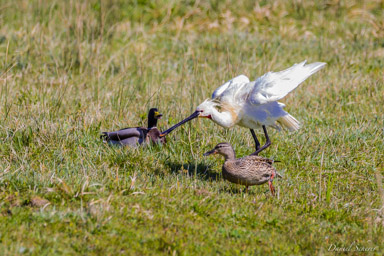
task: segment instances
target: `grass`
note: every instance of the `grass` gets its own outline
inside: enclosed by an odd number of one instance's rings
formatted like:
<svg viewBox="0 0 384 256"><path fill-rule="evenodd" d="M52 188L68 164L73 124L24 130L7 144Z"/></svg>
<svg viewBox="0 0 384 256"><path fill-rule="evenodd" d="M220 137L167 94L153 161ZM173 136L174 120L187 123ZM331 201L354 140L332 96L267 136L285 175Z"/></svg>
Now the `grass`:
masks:
<svg viewBox="0 0 384 256"><path fill-rule="evenodd" d="M382 240L384 233L383 154L384 150L383 133L384 6L382 1L259 1L186 1L181 4L175 1L92 1L0 0L0 7L0 141L0 255L32 254L36 255L85 254L89 255L144 254L201 255L224 254L323 255L334 254L329 248L354 246L347 254L359 254L355 248L374 248L367 254L382 255L384 251ZM262 155L282 161L275 166L285 177L275 181L278 197L271 197L267 185L253 187L245 194L243 188L223 181L220 171L222 159L201 156L217 143L227 141L233 144L238 156L252 153L253 143L249 131L241 128L225 130L206 120L194 121L173 132L166 146L135 149L108 147L99 140L99 132L146 123L146 113L150 107L157 107L165 115L159 124L163 130L185 117L218 86L238 74L247 74L252 80L270 70L278 71L303 60L327 62L327 67L309 79L283 100L286 110L303 123L303 128L297 133L271 132L272 146Z"/></svg>

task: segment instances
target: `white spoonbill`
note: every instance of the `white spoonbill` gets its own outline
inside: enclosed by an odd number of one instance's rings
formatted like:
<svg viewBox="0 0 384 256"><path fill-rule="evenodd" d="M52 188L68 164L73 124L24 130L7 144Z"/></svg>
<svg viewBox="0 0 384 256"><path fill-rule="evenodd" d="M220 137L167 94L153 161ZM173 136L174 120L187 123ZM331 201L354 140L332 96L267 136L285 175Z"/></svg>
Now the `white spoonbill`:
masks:
<svg viewBox="0 0 384 256"><path fill-rule="evenodd" d="M257 155L271 144L266 127L269 126L277 129L284 128L294 132L300 128L300 123L292 116L282 109L286 106L278 101L283 98L310 76L318 71L326 65L326 63L318 62L308 64L304 61L280 72L269 72L258 78L252 82L244 75L237 76L222 85L213 92L211 99L207 99L197 107L195 112L190 116L162 133L160 136L164 136L179 126L197 117L203 117L208 118L222 127L229 128L238 125L250 129L256 145L256 150L252 155ZM262 127L266 138L266 143L261 147L253 129Z"/></svg>

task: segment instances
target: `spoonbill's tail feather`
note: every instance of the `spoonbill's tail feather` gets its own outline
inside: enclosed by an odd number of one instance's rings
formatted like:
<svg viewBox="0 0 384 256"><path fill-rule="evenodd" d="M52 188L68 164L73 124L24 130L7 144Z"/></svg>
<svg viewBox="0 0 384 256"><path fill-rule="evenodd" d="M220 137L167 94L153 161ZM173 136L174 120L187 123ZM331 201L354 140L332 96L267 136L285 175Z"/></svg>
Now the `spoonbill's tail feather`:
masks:
<svg viewBox="0 0 384 256"><path fill-rule="evenodd" d="M290 131L297 131L300 127L300 122L293 117L292 115L288 114L287 114L277 120L277 121L282 127L287 129Z"/></svg>

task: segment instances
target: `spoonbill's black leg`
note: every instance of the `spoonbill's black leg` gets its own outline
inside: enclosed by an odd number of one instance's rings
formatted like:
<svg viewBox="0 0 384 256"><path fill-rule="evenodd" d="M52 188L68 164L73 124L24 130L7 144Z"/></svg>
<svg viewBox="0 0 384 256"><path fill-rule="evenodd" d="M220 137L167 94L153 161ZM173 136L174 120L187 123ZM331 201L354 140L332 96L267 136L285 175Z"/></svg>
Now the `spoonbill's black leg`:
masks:
<svg viewBox="0 0 384 256"><path fill-rule="evenodd" d="M250 155L258 155L258 153L259 153L271 145L271 142L268 135L265 125L262 126L265 136L266 140L266 142L262 147L258 149L253 153Z"/></svg>
<svg viewBox="0 0 384 256"><path fill-rule="evenodd" d="M255 142L256 152L260 147L260 142L259 142L255 133L253 129L250 129L252 136Z"/></svg>

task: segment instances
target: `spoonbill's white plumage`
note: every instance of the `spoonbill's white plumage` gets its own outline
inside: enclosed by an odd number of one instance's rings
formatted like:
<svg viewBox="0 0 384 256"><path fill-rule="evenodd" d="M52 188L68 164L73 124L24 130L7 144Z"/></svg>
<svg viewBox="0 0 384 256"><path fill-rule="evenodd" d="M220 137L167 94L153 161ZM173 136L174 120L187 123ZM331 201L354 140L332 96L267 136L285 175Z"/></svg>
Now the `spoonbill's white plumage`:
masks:
<svg viewBox="0 0 384 256"><path fill-rule="evenodd" d="M228 128L237 125L251 129L251 132L256 144L256 155L271 144L267 132L266 127L270 126L277 129L284 128L294 132L300 128L300 123L292 116L282 109L286 106L278 101L284 97L310 76L318 71L326 65L326 63L319 62L308 64L304 61L280 72L269 72L251 82L245 75L238 76L230 80L219 87L213 92L211 99L207 99L196 108L196 112L186 119L172 127L163 133L165 135L182 124L196 117L205 117L210 119L219 125ZM261 148L253 129L263 127L266 138L266 144Z"/></svg>

